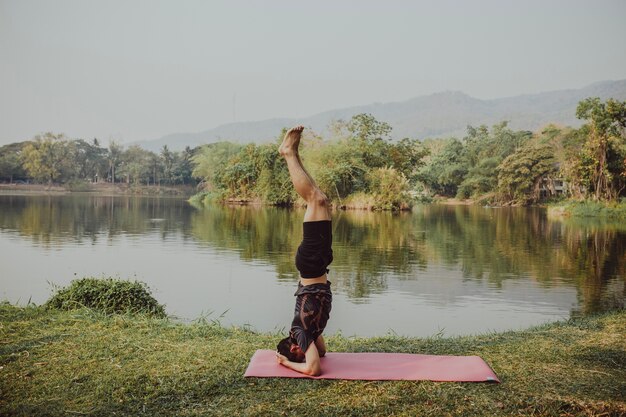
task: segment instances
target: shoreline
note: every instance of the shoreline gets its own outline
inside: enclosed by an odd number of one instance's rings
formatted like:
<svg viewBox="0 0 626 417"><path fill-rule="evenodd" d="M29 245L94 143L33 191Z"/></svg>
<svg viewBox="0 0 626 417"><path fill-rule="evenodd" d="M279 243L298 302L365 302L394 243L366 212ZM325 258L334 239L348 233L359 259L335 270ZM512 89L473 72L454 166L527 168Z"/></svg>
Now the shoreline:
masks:
<svg viewBox="0 0 626 417"><path fill-rule="evenodd" d="M82 183L74 189L71 185L55 185L49 186L42 184L0 184L0 195L65 195L80 194L110 196L160 196L189 197L197 192L195 186L187 185L170 186L148 185L139 185L120 183L113 184L109 183Z"/></svg>
<svg viewBox="0 0 626 417"><path fill-rule="evenodd" d="M601 415L616 416L626 414L626 403L622 395L626 387L626 350L622 338L626 330L626 311L551 323L522 330L452 338L411 338L395 336L368 338L351 338L338 335L328 336L329 350L340 352L374 352L378 351L451 355L479 355L493 368L502 384L387 381L329 381L244 378L243 374L252 355L258 349L273 349L279 334L254 332L244 328L223 328L219 324L198 320L190 325L139 315L120 314L106 315L87 309L68 311L45 310L40 307L19 307L0 303L0 334L3 342L0 346L0 384L3 394L0 398L0 414L37 416L77 414L92 415L261 415L286 413L297 415L512 415Z"/></svg>

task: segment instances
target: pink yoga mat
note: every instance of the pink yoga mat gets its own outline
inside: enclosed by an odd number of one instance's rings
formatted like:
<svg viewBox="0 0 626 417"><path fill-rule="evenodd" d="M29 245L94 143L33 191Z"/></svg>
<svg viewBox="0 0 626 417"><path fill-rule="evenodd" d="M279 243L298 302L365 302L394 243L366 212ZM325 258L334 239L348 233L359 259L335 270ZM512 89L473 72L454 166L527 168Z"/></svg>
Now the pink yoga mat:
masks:
<svg viewBox="0 0 626 417"><path fill-rule="evenodd" d="M328 353L321 360L322 374L318 377L310 377L291 370L277 363L274 350L256 350L245 373L244 377L275 377L329 379L362 380L421 380L471 382L500 382L497 376L485 361L478 356L455 356L390 353Z"/></svg>

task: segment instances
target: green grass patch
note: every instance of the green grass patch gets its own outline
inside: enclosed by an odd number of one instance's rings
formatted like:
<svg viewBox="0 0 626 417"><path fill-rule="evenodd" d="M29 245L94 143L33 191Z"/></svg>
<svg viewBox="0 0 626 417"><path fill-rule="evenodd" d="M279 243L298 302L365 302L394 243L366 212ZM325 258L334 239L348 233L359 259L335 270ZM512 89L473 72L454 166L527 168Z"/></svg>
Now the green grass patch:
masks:
<svg viewBox="0 0 626 417"><path fill-rule="evenodd" d="M594 217L619 220L626 219L626 199L620 201L610 202L600 202L588 200L584 201L572 201L564 203L560 202L548 207L548 214L554 216L577 217Z"/></svg>
<svg viewBox="0 0 626 417"><path fill-rule="evenodd" d="M89 308L105 314L126 313L134 314L139 313L160 317L166 317L164 306L160 304L153 298L149 289L146 284L138 281L131 281L109 278L91 278L87 277L70 282L69 286L61 288L56 288L54 295L43 305L49 309L72 310L82 308Z"/></svg>
<svg viewBox="0 0 626 417"><path fill-rule="evenodd" d="M388 337L363 339L331 336L326 339L330 350L352 352L375 351L462 355L481 355L502 379L502 384L467 383L340 381L277 379L246 379L242 376L255 349L273 349L279 336L234 328L227 329L206 321L188 324L142 315L106 315L90 309L67 311L0 304L0 416L47 416L51 415L126 416L287 415L310 416L494 416L617 416L626 414L624 395L626 391L626 311L556 323L526 330L455 338L414 338Z"/></svg>

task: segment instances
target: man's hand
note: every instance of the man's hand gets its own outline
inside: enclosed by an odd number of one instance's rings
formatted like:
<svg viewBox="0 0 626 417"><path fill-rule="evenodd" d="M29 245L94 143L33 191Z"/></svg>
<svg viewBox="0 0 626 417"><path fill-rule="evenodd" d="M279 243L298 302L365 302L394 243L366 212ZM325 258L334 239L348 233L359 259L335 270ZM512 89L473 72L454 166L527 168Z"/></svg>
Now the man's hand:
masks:
<svg viewBox="0 0 626 417"><path fill-rule="evenodd" d="M276 355L277 363L282 364L284 364L289 361L288 360L286 357L278 352L276 352Z"/></svg>
<svg viewBox="0 0 626 417"><path fill-rule="evenodd" d="M311 343L305 354L305 363L297 363L289 361L286 357L277 352L276 353L277 362L285 367L304 374L314 376L319 376L321 373L320 358L315 343Z"/></svg>

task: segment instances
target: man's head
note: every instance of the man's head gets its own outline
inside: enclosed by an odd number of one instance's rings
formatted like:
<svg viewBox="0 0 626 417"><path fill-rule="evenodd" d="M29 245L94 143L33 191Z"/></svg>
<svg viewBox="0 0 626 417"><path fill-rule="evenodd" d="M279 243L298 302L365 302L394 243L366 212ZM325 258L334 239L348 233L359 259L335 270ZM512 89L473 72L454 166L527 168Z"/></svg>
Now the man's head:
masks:
<svg viewBox="0 0 626 417"><path fill-rule="evenodd" d="M277 352L286 357L289 361L294 362L305 362L305 354L297 344L293 343L290 337L286 337L279 342L277 346Z"/></svg>

